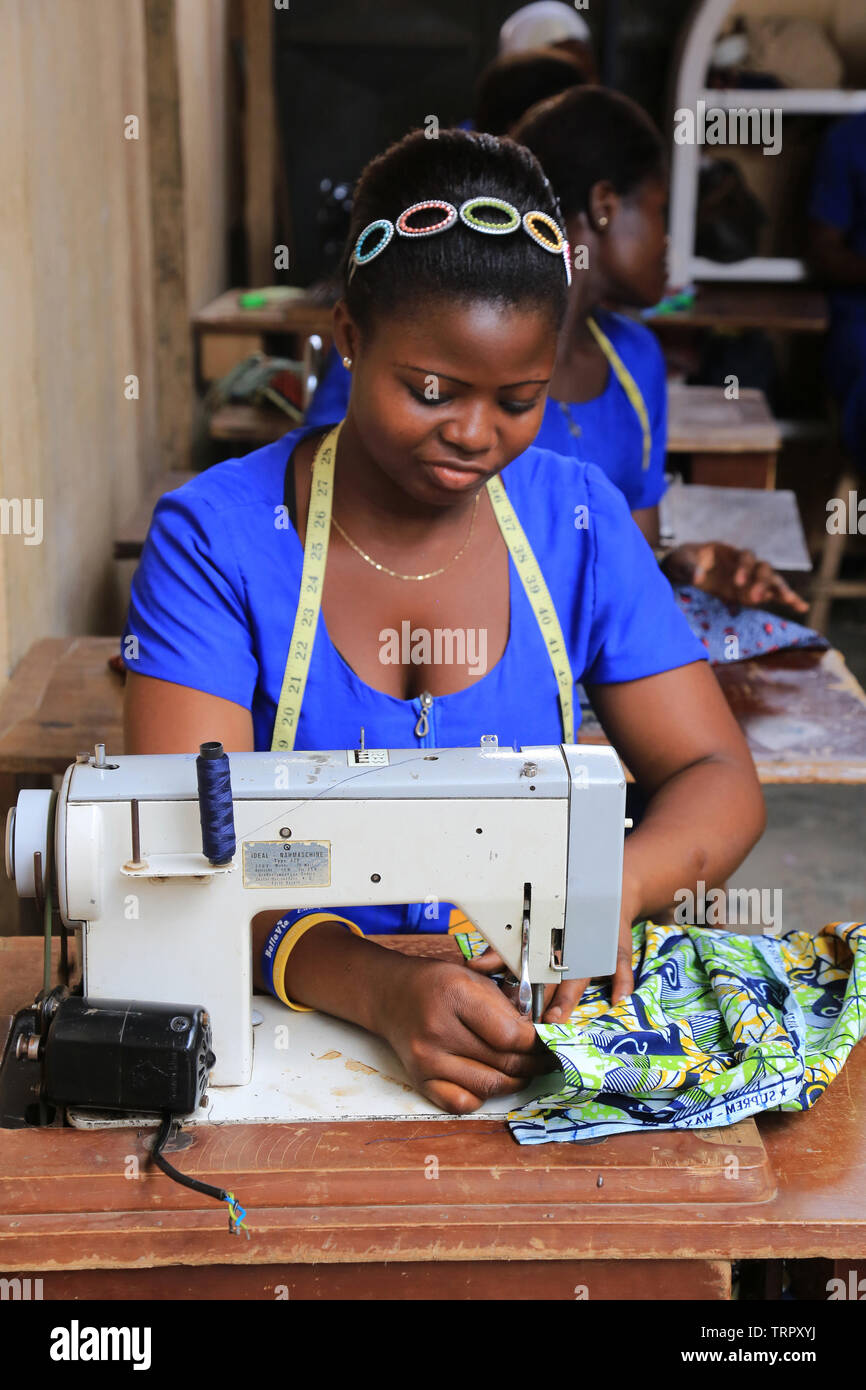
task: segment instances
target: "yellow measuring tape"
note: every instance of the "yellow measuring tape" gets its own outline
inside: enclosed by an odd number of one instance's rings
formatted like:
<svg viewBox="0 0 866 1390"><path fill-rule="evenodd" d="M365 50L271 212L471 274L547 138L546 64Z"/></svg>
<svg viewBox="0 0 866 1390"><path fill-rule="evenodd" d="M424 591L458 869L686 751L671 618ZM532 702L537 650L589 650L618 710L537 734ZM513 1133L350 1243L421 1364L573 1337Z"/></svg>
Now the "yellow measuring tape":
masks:
<svg viewBox="0 0 866 1390"><path fill-rule="evenodd" d="M320 610L330 531L335 455L342 422L326 435L316 451L313 468L310 505L308 514L300 594L275 720L271 751L293 750ZM499 477L486 483L494 513L541 631L558 685L564 743L574 743L573 678L561 627L542 572Z"/></svg>
<svg viewBox="0 0 866 1390"><path fill-rule="evenodd" d="M307 522L300 592L272 737L271 751L289 751L293 749L318 621L331 526L331 503L337 440L342 426L342 421L323 438L315 457Z"/></svg>
<svg viewBox="0 0 866 1390"><path fill-rule="evenodd" d="M644 399L636 382L609 339L592 316L587 316L587 325L608 361L636 414L642 429L643 439L642 470L648 469L651 455L652 436L649 418Z"/></svg>
<svg viewBox="0 0 866 1390"><path fill-rule="evenodd" d="M574 744L573 677L559 620L540 567L511 504L500 478L496 477L487 482L487 489L499 527L513 560L543 637L558 685L564 744Z"/></svg>

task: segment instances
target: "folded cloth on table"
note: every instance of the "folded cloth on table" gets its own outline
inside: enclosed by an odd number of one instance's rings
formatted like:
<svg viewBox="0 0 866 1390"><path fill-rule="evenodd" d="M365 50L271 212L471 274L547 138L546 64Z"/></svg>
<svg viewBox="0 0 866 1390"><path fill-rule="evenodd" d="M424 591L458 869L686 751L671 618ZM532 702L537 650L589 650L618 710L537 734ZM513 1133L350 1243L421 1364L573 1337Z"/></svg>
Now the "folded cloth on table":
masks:
<svg viewBox="0 0 866 1390"><path fill-rule="evenodd" d="M610 1004L610 981L590 985L566 1024L536 1024L538 1035L554 1054L564 1074L560 1088L509 1114L510 1129L519 1143L567 1142L644 1129L710 1128L730 1124L764 1110L809 1110L840 1070L853 1047L866 1031L866 923L831 923L815 935L797 930L779 938L741 935L719 929L690 926L660 926L645 922L633 926L634 993L615 1005ZM483 938L476 931L456 937L467 960L487 949Z"/></svg>
<svg viewBox="0 0 866 1390"><path fill-rule="evenodd" d="M735 602L728 602L691 586L674 586L674 596L693 631L707 649L711 664L725 664L791 648L828 649L829 643L821 634L790 619L784 619L762 609L745 607Z"/></svg>

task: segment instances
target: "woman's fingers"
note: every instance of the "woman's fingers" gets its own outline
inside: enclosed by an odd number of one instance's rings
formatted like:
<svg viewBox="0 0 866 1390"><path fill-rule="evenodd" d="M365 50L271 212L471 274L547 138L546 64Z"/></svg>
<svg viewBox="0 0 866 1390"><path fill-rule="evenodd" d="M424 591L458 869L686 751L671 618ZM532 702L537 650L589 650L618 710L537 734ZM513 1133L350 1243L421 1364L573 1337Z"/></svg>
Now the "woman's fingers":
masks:
<svg viewBox="0 0 866 1390"><path fill-rule="evenodd" d="M526 1082L524 1078L512 1078L470 1059L443 1054L438 1060L437 1075L425 1078L416 1078L416 1083L425 1095L451 1113L464 1114L477 1110L484 1101L498 1096L513 1095L524 1089Z"/></svg>
<svg viewBox="0 0 866 1390"><path fill-rule="evenodd" d="M745 588L754 572L756 564L756 554L750 550L740 550L735 553L736 568L733 578L734 587L738 589Z"/></svg>
<svg viewBox="0 0 866 1390"><path fill-rule="evenodd" d="M696 561L691 580L694 585L698 586L706 579L707 575L714 567L716 563L716 547L714 543L709 543L698 547Z"/></svg>
<svg viewBox="0 0 866 1390"><path fill-rule="evenodd" d="M624 943L621 936L616 967L612 983L611 1000L614 1005L634 992L635 987L632 966L631 929L629 925L628 932L628 945Z"/></svg>
<svg viewBox="0 0 866 1390"><path fill-rule="evenodd" d="M567 1022L589 983L589 978L584 979L572 979L561 981L559 985L553 987L552 996L547 1004L541 1021L547 1023L562 1023Z"/></svg>
<svg viewBox="0 0 866 1390"><path fill-rule="evenodd" d="M464 962L468 968L478 974L489 975L505 969L505 963L501 956L494 949L491 948L471 960Z"/></svg>

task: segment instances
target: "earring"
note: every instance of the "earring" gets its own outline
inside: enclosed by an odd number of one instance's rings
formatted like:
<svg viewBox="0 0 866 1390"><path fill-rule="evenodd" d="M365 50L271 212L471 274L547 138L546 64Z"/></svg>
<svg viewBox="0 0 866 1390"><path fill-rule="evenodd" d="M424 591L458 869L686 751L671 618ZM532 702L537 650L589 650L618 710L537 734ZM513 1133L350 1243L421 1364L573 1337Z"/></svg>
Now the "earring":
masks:
<svg viewBox="0 0 866 1390"><path fill-rule="evenodd" d="M605 228L608 224L609 220L607 216L602 216L597 219L597 225L601 228Z"/></svg>
<svg viewBox="0 0 866 1390"><path fill-rule="evenodd" d="M348 370L350 370L352 366L352 359L347 356L343 356L342 361L344 367Z"/></svg>

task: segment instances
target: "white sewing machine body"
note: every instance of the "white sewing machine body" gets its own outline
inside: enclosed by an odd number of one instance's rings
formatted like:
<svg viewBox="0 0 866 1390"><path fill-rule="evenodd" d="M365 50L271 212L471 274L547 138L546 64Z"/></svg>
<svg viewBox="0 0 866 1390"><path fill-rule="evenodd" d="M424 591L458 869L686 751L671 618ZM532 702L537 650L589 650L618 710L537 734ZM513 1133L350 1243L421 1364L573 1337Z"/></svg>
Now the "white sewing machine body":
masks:
<svg viewBox="0 0 866 1390"><path fill-rule="evenodd" d="M203 1004L213 1021L214 1087L244 1087L252 1079L253 1047L250 921L261 910L445 902L457 904L518 977L526 960L533 987L567 978L611 974L615 966L620 910L624 820L624 774L615 753L606 747L568 746L504 749L487 739L480 748L229 754L237 849L231 862L218 868L203 856L195 754L79 759L65 774L52 814L53 793L23 793L7 841L7 861L22 896L31 895L33 850L52 846L62 921L78 931L86 997ZM140 849L133 858L132 822L137 818Z"/></svg>

